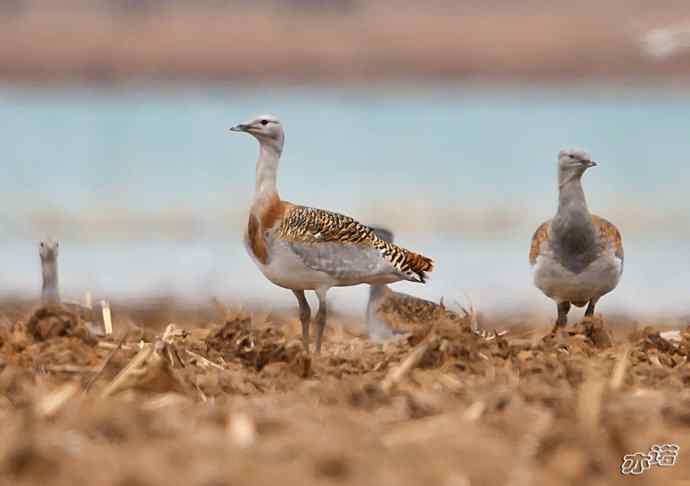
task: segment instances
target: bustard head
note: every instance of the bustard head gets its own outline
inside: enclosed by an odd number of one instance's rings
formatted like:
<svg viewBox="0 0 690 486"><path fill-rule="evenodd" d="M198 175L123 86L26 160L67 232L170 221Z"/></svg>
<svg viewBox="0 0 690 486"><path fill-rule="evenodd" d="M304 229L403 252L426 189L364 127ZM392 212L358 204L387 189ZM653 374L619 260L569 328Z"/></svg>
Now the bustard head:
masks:
<svg viewBox="0 0 690 486"><path fill-rule="evenodd" d="M594 167L598 164L593 161L588 153L579 149L562 149L559 153L558 167L559 179L562 183L573 178L580 178L588 168Z"/></svg>
<svg viewBox="0 0 690 486"><path fill-rule="evenodd" d="M282 125L279 119L272 115L261 115L249 121L235 125L229 130L235 132L243 132L248 133L255 137L261 144L267 145L281 151L284 143L284 133Z"/></svg>
<svg viewBox="0 0 690 486"><path fill-rule="evenodd" d="M392 243L394 242L394 236L393 232L389 229L382 226L370 225L369 226L374 232L377 237L382 240Z"/></svg>
<svg viewBox="0 0 690 486"><path fill-rule="evenodd" d="M58 256L59 247L59 243L56 239L50 238L40 242L39 247L39 254L42 262L47 262L56 260Z"/></svg>

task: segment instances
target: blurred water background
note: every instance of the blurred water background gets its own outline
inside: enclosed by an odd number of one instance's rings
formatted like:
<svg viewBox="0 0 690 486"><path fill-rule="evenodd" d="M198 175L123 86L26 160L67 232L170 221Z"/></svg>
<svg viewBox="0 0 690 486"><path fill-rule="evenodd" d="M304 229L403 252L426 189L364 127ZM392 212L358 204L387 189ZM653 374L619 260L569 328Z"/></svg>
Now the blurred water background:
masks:
<svg viewBox="0 0 690 486"><path fill-rule="evenodd" d="M689 91L587 85L576 87L511 84L481 86L470 83L383 84L349 87L206 84L197 86L151 85L118 89L81 86L44 87L5 83L0 88L3 175L0 179L1 295L37 296L40 286L38 241L49 234L61 240L61 281L65 294L77 299L86 288L115 300L171 295L195 301L217 296L225 300L292 305L292 293L269 284L246 256L241 239L253 186L257 144L251 137L227 133L227 126L268 111L281 117L288 133L278 184L283 199L344 212L366 223L384 224L395 231L398 243L433 257L438 265L428 286L400 283L396 288L430 298L463 301L465 292L484 313L540 311L551 315L551 303L532 286L527 256L532 231L556 209L555 163L558 150L565 146L585 147L601 165L587 172L584 183L591 209L618 224L623 234L626 251L625 275L618 290L601 302L602 311L677 316L689 313L690 203L686 194L690 171L688 130ZM333 302L337 309L357 313L364 301L366 288L334 290Z"/></svg>

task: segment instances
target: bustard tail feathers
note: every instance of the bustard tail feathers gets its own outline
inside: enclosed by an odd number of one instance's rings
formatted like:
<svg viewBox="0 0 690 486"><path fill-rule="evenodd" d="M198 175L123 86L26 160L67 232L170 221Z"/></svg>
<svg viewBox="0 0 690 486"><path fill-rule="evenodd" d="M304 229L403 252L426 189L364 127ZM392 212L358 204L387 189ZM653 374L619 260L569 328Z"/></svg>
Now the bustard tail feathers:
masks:
<svg viewBox="0 0 690 486"><path fill-rule="evenodd" d="M408 269L403 271L414 281L421 283L426 283L427 279L428 279L427 272L432 272L434 267L433 260L420 254L408 251L406 251L406 257L405 262L402 267Z"/></svg>

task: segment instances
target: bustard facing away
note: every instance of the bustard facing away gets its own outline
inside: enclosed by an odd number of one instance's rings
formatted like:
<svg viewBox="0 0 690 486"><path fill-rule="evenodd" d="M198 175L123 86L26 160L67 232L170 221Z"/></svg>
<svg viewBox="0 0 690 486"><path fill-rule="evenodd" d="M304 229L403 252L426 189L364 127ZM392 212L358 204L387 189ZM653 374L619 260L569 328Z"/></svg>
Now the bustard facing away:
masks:
<svg viewBox="0 0 690 486"><path fill-rule="evenodd" d="M94 309L88 306L70 302L62 302L59 289L58 261L59 251L59 242L51 238L46 240L41 241L39 247L39 253L41 262L42 278L42 293L41 298L43 306L54 305L60 305L79 316L80 319L86 323L90 332L95 335L104 335L109 333L111 324L108 322L110 318L110 308L108 303L103 301Z"/></svg>
<svg viewBox="0 0 690 486"><path fill-rule="evenodd" d="M370 288L370 293L366 311L366 321L369 338L374 341L381 341L392 336L397 333L413 331L414 327L427 325L442 319L454 321L469 327L473 333L487 340L506 334L506 331L496 331L481 329L473 312L468 312L463 309L461 314L446 308L442 303L437 303L407 294L393 291L385 284L372 284ZM377 236L384 241L393 242L394 236L393 232L383 227L371 226Z"/></svg>
<svg viewBox="0 0 690 486"><path fill-rule="evenodd" d="M299 304L304 351L309 351L309 330L311 311L305 296L305 290L313 290L318 297L319 307L315 320L316 331L315 348L319 353L327 317L326 296L329 288L362 284L382 284L405 280L424 283L427 273L433 269L432 260L382 240L369 228L346 216L334 212L297 205L281 200L276 185L278 166L284 143L284 131L281 123L275 116L265 115L232 127L231 131L248 133L256 138L260 145L256 171L256 181L245 238L245 243L251 257L264 275L274 284L293 291Z"/></svg>
<svg viewBox="0 0 690 486"><path fill-rule="evenodd" d="M582 177L586 170L597 165L585 151L572 149L560 150L558 164L558 208L555 216L537 229L532 239L529 258L533 271L534 283L544 294L556 302L558 315L554 330L564 332L571 304L581 307L587 305L585 316L593 316L598 299L616 288L623 271L624 254L621 236L616 226L601 217L591 214L588 208L581 182Z"/></svg>

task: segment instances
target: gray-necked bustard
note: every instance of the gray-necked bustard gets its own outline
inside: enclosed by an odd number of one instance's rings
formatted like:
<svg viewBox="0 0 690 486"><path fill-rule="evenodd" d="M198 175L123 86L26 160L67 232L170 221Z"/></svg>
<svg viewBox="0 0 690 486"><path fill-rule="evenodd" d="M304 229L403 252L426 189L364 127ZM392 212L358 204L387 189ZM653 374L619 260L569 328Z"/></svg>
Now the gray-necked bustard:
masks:
<svg viewBox="0 0 690 486"><path fill-rule="evenodd" d="M546 295L556 302L558 315L554 331L563 330L567 324L567 317L571 304L581 307L587 305L585 316L592 316L599 298L616 288L623 271L624 254L621 236L616 226L601 217L591 214L588 208L580 179L587 169L597 165L585 151L572 149L560 150L558 164L558 208L555 217L539 226L532 239L529 258L533 270L534 284Z"/></svg>
<svg viewBox="0 0 690 486"><path fill-rule="evenodd" d="M392 336L397 332L412 330L415 326L428 324L441 319L446 319L467 325L473 333L487 340L506 334L506 331L497 331L482 329L473 314L462 309L462 315L446 308L442 303L437 303L407 294L391 290L386 284L375 284L370 286L370 293L366 311L366 322L370 340L379 341ZM388 229L378 226L370 226L380 239L393 243L394 233Z"/></svg>
<svg viewBox="0 0 690 486"><path fill-rule="evenodd" d="M307 289L315 291L319 302L319 309L315 319L316 330L315 349L319 353L327 317L326 294L330 288L363 284L390 283L402 280L424 283L427 273L433 269L432 260L382 240L369 228L346 216L334 212L297 205L281 200L276 185L278 166L284 143L284 133L281 122L275 116L265 115L232 127L231 131L248 133L256 138L260 146L256 170L256 181L245 238L245 243L251 257L264 275L274 284L293 291L299 303L304 349L309 352L309 330L311 311L304 293Z"/></svg>

